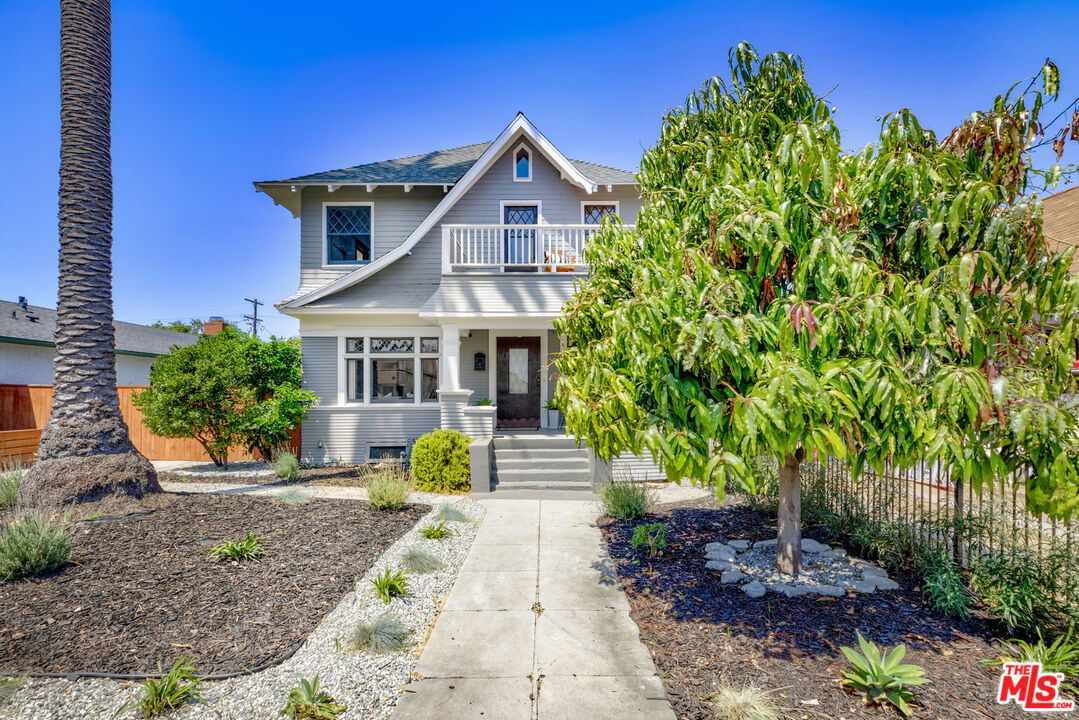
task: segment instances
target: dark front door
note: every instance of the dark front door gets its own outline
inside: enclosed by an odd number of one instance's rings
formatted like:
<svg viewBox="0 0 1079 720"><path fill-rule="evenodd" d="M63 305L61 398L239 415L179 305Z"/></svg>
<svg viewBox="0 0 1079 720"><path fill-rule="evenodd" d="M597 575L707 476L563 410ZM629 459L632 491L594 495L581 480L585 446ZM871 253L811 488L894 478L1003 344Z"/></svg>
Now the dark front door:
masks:
<svg viewBox="0 0 1079 720"><path fill-rule="evenodd" d="M498 337L496 343L497 416L499 427L509 428L540 427L540 337Z"/></svg>
<svg viewBox="0 0 1079 720"><path fill-rule="evenodd" d="M517 264L507 266L505 271L524 272L534 272L538 269L533 265L538 262L536 255L536 230L532 228L506 229L504 233L504 256L506 264ZM538 207L534 205L504 205L503 210L503 221L505 225L538 225ZM532 265L531 267L522 267L521 264Z"/></svg>

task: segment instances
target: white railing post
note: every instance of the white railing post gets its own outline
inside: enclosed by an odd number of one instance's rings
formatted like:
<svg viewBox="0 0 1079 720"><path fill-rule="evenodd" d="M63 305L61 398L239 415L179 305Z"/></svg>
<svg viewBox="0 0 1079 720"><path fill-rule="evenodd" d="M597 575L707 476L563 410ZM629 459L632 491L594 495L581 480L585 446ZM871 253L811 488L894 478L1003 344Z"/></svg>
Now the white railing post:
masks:
<svg viewBox="0 0 1079 720"><path fill-rule="evenodd" d="M452 265L450 257L451 239L451 233L453 232L449 227L443 226L442 229L442 273L447 274L451 273Z"/></svg>

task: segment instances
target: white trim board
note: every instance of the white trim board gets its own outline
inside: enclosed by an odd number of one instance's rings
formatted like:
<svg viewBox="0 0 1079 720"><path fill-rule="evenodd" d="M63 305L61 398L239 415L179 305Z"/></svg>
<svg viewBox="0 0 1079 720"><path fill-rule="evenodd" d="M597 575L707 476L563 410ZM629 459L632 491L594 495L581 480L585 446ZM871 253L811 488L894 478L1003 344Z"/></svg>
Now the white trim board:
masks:
<svg viewBox="0 0 1079 720"><path fill-rule="evenodd" d="M278 306L284 309L298 308L351 286L411 253L416 244L430 231L518 137L528 137L532 142L560 171L562 178L583 189L590 194L596 192L598 186L576 169L521 112L514 119L426 217L400 245L373 261L315 290Z"/></svg>

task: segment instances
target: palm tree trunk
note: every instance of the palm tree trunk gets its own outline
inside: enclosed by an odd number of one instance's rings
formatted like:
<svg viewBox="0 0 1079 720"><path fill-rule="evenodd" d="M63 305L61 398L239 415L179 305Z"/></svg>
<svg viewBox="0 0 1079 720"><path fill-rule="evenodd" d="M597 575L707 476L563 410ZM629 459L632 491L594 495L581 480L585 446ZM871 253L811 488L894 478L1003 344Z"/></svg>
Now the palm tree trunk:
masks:
<svg viewBox="0 0 1079 720"><path fill-rule="evenodd" d="M59 282L52 411L41 438L38 461L24 476L17 499L21 507L46 508L122 495L140 497L143 493L161 491L153 466L135 450L120 412L117 394L111 281L112 180L110 146L111 76L111 13L109 0L61 0L61 137L59 207Z"/></svg>

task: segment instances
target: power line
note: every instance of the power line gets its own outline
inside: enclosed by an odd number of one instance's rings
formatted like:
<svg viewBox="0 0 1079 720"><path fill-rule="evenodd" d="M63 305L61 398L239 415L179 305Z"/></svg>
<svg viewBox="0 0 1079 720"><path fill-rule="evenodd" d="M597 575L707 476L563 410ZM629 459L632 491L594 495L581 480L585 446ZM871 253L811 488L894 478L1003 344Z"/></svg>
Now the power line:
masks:
<svg viewBox="0 0 1079 720"><path fill-rule="evenodd" d="M245 298L245 301L252 303L253 309L252 315L244 315L243 318L249 321L251 325L252 336L257 338L258 326L259 322L258 317L258 307L264 304L256 298L254 299Z"/></svg>

